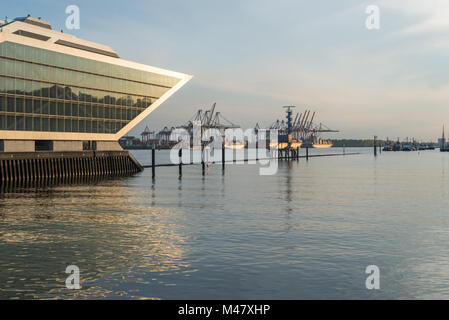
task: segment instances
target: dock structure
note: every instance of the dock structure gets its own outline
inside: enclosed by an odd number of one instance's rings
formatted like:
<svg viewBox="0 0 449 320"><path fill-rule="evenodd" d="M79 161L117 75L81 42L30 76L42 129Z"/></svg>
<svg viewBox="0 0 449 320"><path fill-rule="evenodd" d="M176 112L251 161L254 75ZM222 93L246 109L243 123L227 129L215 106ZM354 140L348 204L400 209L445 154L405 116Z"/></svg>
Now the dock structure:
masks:
<svg viewBox="0 0 449 320"><path fill-rule="evenodd" d="M143 168L135 158L127 151L87 151L83 152L34 152L0 153L0 180L2 185L17 182L36 182L46 180L77 177L91 177L122 176L134 174L143 170Z"/></svg>

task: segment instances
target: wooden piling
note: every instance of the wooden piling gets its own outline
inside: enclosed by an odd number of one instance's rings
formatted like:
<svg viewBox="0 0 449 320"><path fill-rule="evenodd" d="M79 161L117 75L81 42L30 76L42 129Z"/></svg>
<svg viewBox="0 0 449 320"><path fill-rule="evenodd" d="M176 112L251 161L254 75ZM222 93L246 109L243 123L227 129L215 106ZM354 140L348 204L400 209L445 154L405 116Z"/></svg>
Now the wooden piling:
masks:
<svg viewBox="0 0 449 320"><path fill-rule="evenodd" d="M377 136L374 136L373 144L374 146L374 156L377 156L377 140L376 142Z"/></svg>
<svg viewBox="0 0 449 320"><path fill-rule="evenodd" d="M205 175L205 161L204 156L205 158L204 153L204 143L201 143L201 153L202 169L202 175Z"/></svg>
<svg viewBox="0 0 449 320"><path fill-rule="evenodd" d="M182 176L182 148L180 148L178 152L179 162L179 176Z"/></svg>
<svg viewBox="0 0 449 320"><path fill-rule="evenodd" d="M0 160L0 167L1 183L3 184L5 181L5 172L3 160Z"/></svg>
<svg viewBox="0 0 449 320"><path fill-rule="evenodd" d="M225 168L225 144L224 139L223 137L222 144L222 170L224 174Z"/></svg>
<svg viewBox="0 0 449 320"><path fill-rule="evenodd" d="M155 158L155 146L153 143L152 152L152 176L154 179L155 175L155 166L156 165L155 161L156 163Z"/></svg>

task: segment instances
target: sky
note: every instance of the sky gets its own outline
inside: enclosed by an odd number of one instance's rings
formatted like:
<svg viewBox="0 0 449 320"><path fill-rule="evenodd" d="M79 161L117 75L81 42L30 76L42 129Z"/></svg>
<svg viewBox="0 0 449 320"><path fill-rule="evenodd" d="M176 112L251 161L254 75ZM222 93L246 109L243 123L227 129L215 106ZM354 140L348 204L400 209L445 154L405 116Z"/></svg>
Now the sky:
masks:
<svg viewBox="0 0 449 320"><path fill-rule="evenodd" d="M0 2L0 17L12 18L29 14L51 22L53 29L62 30L81 38L111 46L124 59L194 75L193 79L128 133L138 136L147 124L153 130L184 124L200 109L209 108L216 101L218 110L228 119L244 128L252 128L257 122L262 127L269 127L276 119L284 117L282 105L295 105L298 112L310 109L317 112L315 120L341 132L327 136L333 138L372 138L374 134L381 138L414 137L419 140L435 141L440 135L444 123L449 129L449 0L390 0L368 1L342 0L337 1L263 0L191 0L67 1L46 0L30 1L15 0ZM65 10L68 5L77 5L80 9L80 30L66 30L65 23L67 16ZM379 29L367 29L365 23L368 17L366 7L375 4L379 9Z"/></svg>

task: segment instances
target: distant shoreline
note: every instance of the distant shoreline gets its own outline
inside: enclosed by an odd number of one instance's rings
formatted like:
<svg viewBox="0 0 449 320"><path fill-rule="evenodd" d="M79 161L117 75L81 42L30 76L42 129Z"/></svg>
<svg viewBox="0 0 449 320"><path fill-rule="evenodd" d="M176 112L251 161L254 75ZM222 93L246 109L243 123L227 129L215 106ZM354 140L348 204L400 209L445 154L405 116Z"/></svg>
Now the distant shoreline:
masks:
<svg viewBox="0 0 449 320"><path fill-rule="evenodd" d="M361 140L353 139L342 139L340 140L330 140L333 144L332 148L339 148L343 147L356 148L373 147L374 145L373 139L369 140L370 139L359 139ZM124 150L151 150L153 145L136 145L134 146L122 146ZM376 146L384 146L388 144L394 144L395 141L376 140ZM171 149L171 146L156 146L156 150L166 150ZM421 144L432 145L437 146L437 144L433 142L424 142Z"/></svg>

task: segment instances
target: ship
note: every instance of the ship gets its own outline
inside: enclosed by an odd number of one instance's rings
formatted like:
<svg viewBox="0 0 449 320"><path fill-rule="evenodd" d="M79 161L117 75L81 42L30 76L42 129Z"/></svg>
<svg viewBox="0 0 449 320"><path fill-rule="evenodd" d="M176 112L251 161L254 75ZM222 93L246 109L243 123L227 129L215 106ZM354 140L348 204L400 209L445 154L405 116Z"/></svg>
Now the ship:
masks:
<svg viewBox="0 0 449 320"><path fill-rule="evenodd" d="M339 132L338 130L333 130L321 123L318 125L314 125L313 121L316 113L314 111L309 121L310 110L306 110L304 114L297 115L297 121L295 118L295 131L297 131L298 136L303 142L301 146L303 148L312 148L323 149L330 148L334 145L330 140L326 140L321 137L322 133Z"/></svg>
<svg viewBox="0 0 449 320"><path fill-rule="evenodd" d="M279 150L290 148L290 149L305 148L315 148L320 149L331 148L334 144L329 140L321 139L321 134L327 132L338 132L338 130L333 130L321 123L318 125L314 125L313 121L316 113L314 111L310 118L310 109L300 114L298 112L293 120L290 114L292 114L291 109L295 106L287 106L287 121L276 120L276 122L271 125L270 129L277 129L279 132L278 141L270 141L270 148L275 148Z"/></svg>
<svg viewBox="0 0 449 320"><path fill-rule="evenodd" d="M319 139L318 141L312 144L313 148L322 149L330 148L334 145L333 144L330 140L325 140Z"/></svg>
<svg viewBox="0 0 449 320"><path fill-rule="evenodd" d="M286 113L286 117L287 121L282 120L282 121L277 120L274 124L271 125L270 129L274 129L278 130L278 135L277 140L271 140L269 144L271 150L272 149L282 150L289 149L296 149L301 148L303 141L299 138L298 131L295 131L294 128L295 122L292 122L292 113L291 109L296 106L286 106L283 108L287 108Z"/></svg>

